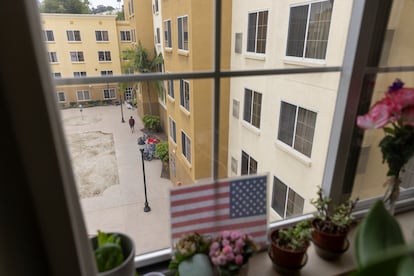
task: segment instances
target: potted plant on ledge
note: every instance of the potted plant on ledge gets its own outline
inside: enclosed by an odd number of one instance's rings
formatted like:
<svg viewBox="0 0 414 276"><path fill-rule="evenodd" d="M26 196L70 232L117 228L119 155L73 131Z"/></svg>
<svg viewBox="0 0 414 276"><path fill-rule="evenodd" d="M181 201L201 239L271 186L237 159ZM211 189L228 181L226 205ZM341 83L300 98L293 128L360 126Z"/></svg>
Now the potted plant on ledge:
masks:
<svg viewBox="0 0 414 276"><path fill-rule="evenodd" d="M276 229L272 231L270 236L271 244L271 248L269 252L270 257L274 265L276 271L283 274L287 273L288 274L294 273L300 270L307 262L307 256L306 252L310 244L311 234L311 225L310 220L306 220L300 222L294 226L282 229Z"/></svg>
<svg viewBox="0 0 414 276"><path fill-rule="evenodd" d="M134 262L135 252L135 245L131 238L124 234L120 233L105 233L98 230L98 235L91 238L92 245L99 274L99 276L132 276L136 275Z"/></svg>
<svg viewBox="0 0 414 276"><path fill-rule="evenodd" d="M312 240L315 246L316 253L325 260L334 260L341 256L349 247L349 241L347 237L350 227L354 221L353 218L352 213L358 200L358 198L354 200L349 199L343 203L337 206L330 206L331 202L330 198L323 195L323 192L320 186L317 193L318 197L310 202L317 208L316 216L312 221Z"/></svg>

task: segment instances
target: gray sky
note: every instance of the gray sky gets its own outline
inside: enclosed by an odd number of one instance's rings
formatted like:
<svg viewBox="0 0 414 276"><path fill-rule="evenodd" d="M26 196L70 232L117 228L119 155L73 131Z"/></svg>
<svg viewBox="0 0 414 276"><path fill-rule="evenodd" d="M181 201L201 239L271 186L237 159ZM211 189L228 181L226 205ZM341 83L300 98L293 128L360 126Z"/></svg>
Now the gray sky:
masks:
<svg viewBox="0 0 414 276"><path fill-rule="evenodd" d="M89 0L93 7L97 7L98 5L111 6L115 8L121 7L123 3L123 0L122 0L119 2L116 1L118 0Z"/></svg>

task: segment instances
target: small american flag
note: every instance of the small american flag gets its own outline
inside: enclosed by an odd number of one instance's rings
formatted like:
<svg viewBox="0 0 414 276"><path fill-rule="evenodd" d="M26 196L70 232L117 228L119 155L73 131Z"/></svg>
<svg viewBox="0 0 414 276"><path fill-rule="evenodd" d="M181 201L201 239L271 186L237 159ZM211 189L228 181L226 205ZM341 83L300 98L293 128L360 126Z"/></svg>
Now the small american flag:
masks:
<svg viewBox="0 0 414 276"><path fill-rule="evenodd" d="M252 236L259 245L264 246L267 240L267 176L248 176L236 179L227 179L219 182L206 184L198 184L172 189L170 193L171 207L171 228L172 242L173 246L183 234L191 232L197 232L201 234L215 236L225 230L236 230Z"/></svg>

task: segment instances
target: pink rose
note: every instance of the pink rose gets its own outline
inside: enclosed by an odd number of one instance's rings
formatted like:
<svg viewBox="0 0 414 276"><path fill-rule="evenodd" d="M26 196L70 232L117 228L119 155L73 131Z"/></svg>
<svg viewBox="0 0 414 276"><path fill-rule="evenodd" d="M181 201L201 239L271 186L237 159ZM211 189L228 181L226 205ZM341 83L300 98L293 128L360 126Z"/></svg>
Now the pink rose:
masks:
<svg viewBox="0 0 414 276"><path fill-rule="evenodd" d="M394 113L399 111L394 103L390 98L384 98L384 99L376 103L367 114L357 117L357 125L361 128L365 129L376 128L381 128L391 121L395 119Z"/></svg>
<svg viewBox="0 0 414 276"><path fill-rule="evenodd" d="M408 106L414 105L414 89L410 88L402 88L398 90L393 92L389 92L385 95L393 101L396 106L398 111L396 112L399 112L404 108Z"/></svg>
<svg viewBox="0 0 414 276"><path fill-rule="evenodd" d="M238 265L242 265L243 263L243 256L241 255L237 255L235 258L235 263Z"/></svg>

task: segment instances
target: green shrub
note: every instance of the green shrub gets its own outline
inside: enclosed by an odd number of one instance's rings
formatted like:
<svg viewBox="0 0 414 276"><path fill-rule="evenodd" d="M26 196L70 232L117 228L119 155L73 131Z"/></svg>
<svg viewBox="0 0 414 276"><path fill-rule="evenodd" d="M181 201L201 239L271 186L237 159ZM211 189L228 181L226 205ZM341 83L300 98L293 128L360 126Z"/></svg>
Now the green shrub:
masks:
<svg viewBox="0 0 414 276"><path fill-rule="evenodd" d="M163 141L156 144L156 153L158 157L159 157L162 162L168 162L169 158L168 142L167 141Z"/></svg>
<svg viewBox="0 0 414 276"><path fill-rule="evenodd" d="M158 131L160 127L160 117L156 115L144 115L143 120L145 128L150 129L148 130Z"/></svg>

